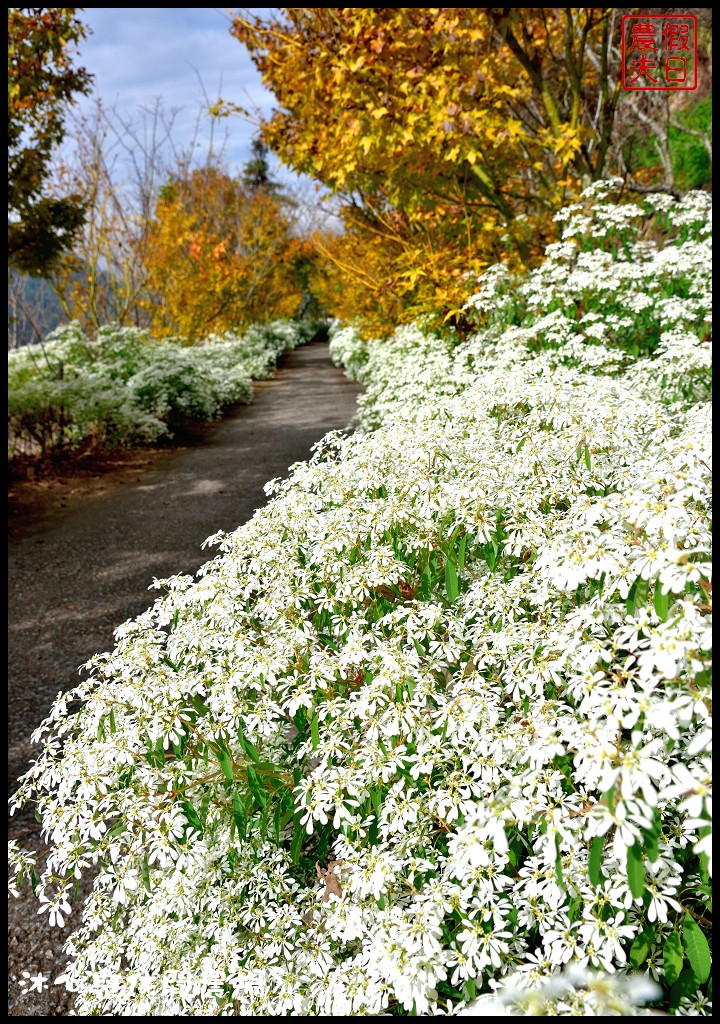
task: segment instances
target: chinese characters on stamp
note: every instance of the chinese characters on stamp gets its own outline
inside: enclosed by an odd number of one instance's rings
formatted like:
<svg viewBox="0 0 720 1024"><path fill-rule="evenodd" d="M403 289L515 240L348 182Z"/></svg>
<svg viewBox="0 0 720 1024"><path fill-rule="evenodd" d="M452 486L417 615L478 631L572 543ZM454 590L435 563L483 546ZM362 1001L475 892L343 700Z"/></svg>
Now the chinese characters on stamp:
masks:
<svg viewBox="0 0 720 1024"><path fill-rule="evenodd" d="M692 90L697 88L697 16L690 14L645 14L641 15L625 15L622 19L622 87L628 91L650 90Z"/></svg>

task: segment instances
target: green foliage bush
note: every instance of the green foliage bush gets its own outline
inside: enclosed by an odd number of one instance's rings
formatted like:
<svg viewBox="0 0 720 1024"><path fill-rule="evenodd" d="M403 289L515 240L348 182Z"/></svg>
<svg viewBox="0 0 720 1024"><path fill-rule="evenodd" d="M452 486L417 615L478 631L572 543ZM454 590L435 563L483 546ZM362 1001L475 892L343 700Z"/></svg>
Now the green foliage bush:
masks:
<svg viewBox="0 0 720 1024"><path fill-rule="evenodd" d="M668 125L668 147L675 185L678 189L685 191L701 188L712 181L712 160L701 138L690 134L675 126ZM656 148L655 135L641 138L630 136L623 147L626 160L632 169L640 168L661 173L661 162ZM675 120L690 129L705 133L712 139L712 97L710 96L693 106L677 112Z"/></svg>
<svg viewBox="0 0 720 1024"><path fill-rule="evenodd" d="M677 186L683 190L697 189L712 180L712 165L710 156L701 140L671 125L668 131L668 140L675 178ZM677 120L689 128L712 135L712 96L707 98L688 110L679 112Z"/></svg>

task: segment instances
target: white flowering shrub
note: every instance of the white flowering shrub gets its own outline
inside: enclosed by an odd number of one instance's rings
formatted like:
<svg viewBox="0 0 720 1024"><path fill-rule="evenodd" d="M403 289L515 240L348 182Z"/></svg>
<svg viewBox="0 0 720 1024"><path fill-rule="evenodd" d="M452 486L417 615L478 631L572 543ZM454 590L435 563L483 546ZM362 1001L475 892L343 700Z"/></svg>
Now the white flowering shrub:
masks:
<svg viewBox="0 0 720 1024"><path fill-rule="evenodd" d="M272 374L277 358L285 352L293 349L325 331L325 325L316 321L297 321L279 320L264 324L256 324L247 329L242 338L242 363L253 380L265 379ZM232 342L232 336L226 336L227 342ZM216 335L209 340L216 341Z"/></svg>
<svg viewBox="0 0 720 1024"><path fill-rule="evenodd" d="M344 368L346 375L352 380L362 380L362 371L369 358L368 343L358 335L352 327L344 327L338 323L333 323L330 340L330 350L333 361Z"/></svg>
<svg viewBox="0 0 720 1024"><path fill-rule="evenodd" d="M142 346L138 332L130 330L121 331L105 328L98 332L97 347L91 344L77 324L71 324L52 333L42 345L28 346L8 352L8 456L12 457L18 454L47 454L61 449L72 450L83 444L106 448L121 444L151 443L169 432L163 420L138 404L125 382L142 359Z"/></svg>
<svg viewBox="0 0 720 1024"><path fill-rule="evenodd" d="M8 353L9 383L9 455L21 452L46 454L61 448L69 451L84 444L103 447L151 442L189 424L210 421L231 405L252 402L252 380L269 377L282 353L310 339L318 331L318 324L277 320L269 324L251 327L245 335L212 335L199 345L184 346L181 338L157 342L143 330L107 325L89 339L76 323L56 329L41 345L28 346Z"/></svg>
<svg viewBox="0 0 720 1024"><path fill-rule="evenodd" d="M35 890L53 922L63 921L78 873L98 871L82 923L67 942L73 961L64 978L85 1015L620 1015L638 1013L710 1014L710 421L708 399L709 198L699 193L677 203L656 196L641 208L616 206L597 186L566 217L565 235L538 270L511 282L501 267L486 274L468 308L479 329L465 341L402 327L389 342L364 344L346 330L335 331L333 350L351 360L365 389L355 434L329 434L287 480L269 483L270 503L237 531L211 538L220 551L196 576L155 581L162 594L147 612L116 630L116 648L91 660L91 677L58 700L35 738L44 748L20 784L13 806L35 800L52 852ZM32 854L11 848L19 876L32 872Z"/></svg>

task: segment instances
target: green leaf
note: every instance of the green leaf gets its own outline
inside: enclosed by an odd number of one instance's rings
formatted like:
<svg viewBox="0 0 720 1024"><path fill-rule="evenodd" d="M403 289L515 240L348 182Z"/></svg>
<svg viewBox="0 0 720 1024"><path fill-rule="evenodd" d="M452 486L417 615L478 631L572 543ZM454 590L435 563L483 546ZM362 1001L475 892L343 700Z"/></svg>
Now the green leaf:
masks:
<svg viewBox="0 0 720 1024"><path fill-rule="evenodd" d="M267 826L270 806L267 802L263 807L261 814L259 825L259 832L262 838L265 839L267 832Z"/></svg>
<svg viewBox="0 0 720 1024"><path fill-rule="evenodd" d="M278 802L273 816L273 832L276 842L279 843L281 827L280 823L281 819L282 808L281 803Z"/></svg>
<svg viewBox="0 0 720 1024"><path fill-rule="evenodd" d="M600 869L606 836L602 836L597 836L591 843L589 858L589 877L592 884L596 887L602 886L604 879Z"/></svg>
<svg viewBox="0 0 720 1024"><path fill-rule="evenodd" d="M431 585L431 573L429 565L424 570L421 577L418 593L421 598L425 600L429 600Z"/></svg>
<svg viewBox="0 0 720 1024"><path fill-rule="evenodd" d="M256 762L255 769L257 771L265 776L270 776L270 781L274 787L279 788L278 780L282 778L283 772L281 768L272 762L264 760L260 760Z"/></svg>
<svg viewBox="0 0 720 1024"><path fill-rule="evenodd" d="M300 822L299 814L295 819L295 830L290 851L291 860L293 864L297 864L299 860L300 854L305 837L305 831Z"/></svg>
<svg viewBox="0 0 720 1024"><path fill-rule="evenodd" d="M143 858L141 872L142 881L145 888L148 893L151 893L151 888L148 857L146 853Z"/></svg>
<svg viewBox="0 0 720 1024"><path fill-rule="evenodd" d="M238 729L238 740L243 750L250 759L257 763L261 762L256 749L252 743L246 738L240 727Z"/></svg>
<svg viewBox="0 0 720 1024"><path fill-rule="evenodd" d="M586 466L589 471L591 470L591 460L590 451L587 443L584 447L584 458Z"/></svg>
<svg viewBox="0 0 720 1024"><path fill-rule="evenodd" d="M612 808L614 804L615 788L615 782L606 792L601 795L601 802L605 804L608 808ZM527 710L524 706L524 713L527 717Z"/></svg>
<svg viewBox="0 0 720 1024"><path fill-rule="evenodd" d="M311 740L313 749L318 749L320 741L319 734L319 724L317 715L314 715L311 722Z"/></svg>
<svg viewBox="0 0 720 1024"><path fill-rule="evenodd" d="M663 949L663 967L665 975L669 985L673 986L679 978L682 971L684 956L684 952L680 936L677 931L674 931L666 938Z"/></svg>
<svg viewBox="0 0 720 1024"><path fill-rule="evenodd" d="M195 694L192 698L192 703L199 716L202 717L208 714L210 710L208 706L202 700L199 695Z"/></svg>
<svg viewBox="0 0 720 1024"><path fill-rule="evenodd" d="M655 934L651 929L647 929L637 935L631 946L628 958L628 966L635 971L641 968L645 965L655 941Z"/></svg>
<svg viewBox="0 0 720 1024"><path fill-rule="evenodd" d="M452 562L448 560L445 567L445 579L448 598L451 604L456 601L459 595L459 582L457 572Z"/></svg>
<svg viewBox="0 0 720 1024"><path fill-rule="evenodd" d="M651 862L655 863L659 856L659 835L661 831L662 824L659 814L656 809L655 814L655 820L652 828L643 831L644 846L644 850Z"/></svg>
<svg viewBox="0 0 720 1024"><path fill-rule="evenodd" d="M377 816L373 816L370 822L368 830L368 841L371 846L376 846L378 842L379 831L378 824L378 820Z"/></svg>
<svg viewBox="0 0 720 1024"><path fill-rule="evenodd" d="M198 812L204 827L207 820L208 812L213 795L209 788L204 795Z"/></svg>
<svg viewBox="0 0 720 1024"><path fill-rule="evenodd" d="M281 833L286 829L292 820L294 816L294 805L289 810L285 810L281 817L280 822L279 828Z"/></svg>
<svg viewBox="0 0 720 1024"><path fill-rule="evenodd" d="M668 1005L670 1010L674 1010L678 1008L682 999L686 997L690 997L696 992L699 987L699 983L693 971L691 970L684 970L670 991Z"/></svg>
<svg viewBox="0 0 720 1024"><path fill-rule="evenodd" d="M244 801L239 793L233 793L232 814L237 828L239 839L245 839L247 832L247 815Z"/></svg>
<svg viewBox="0 0 720 1024"><path fill-rule="evenodd" d="M229 753L225 747L218 747L218 760L223 774L228 782L232 782L234 778L233 762Z"/></svg>
<svg viewBox="0 0 720 1024"><path fill-rule="evenodd" d="M582 897L579 896L571 902L567 912L568 918L571 923L573 923L579 920L581 916L581 910L583 902Z"/></svg>
<svg viewBox="0 0 720 1024"><path fill-rule="evenodd" d="M190 825L202 835L204 831L202 823L196 811L191 804L187 800L183 799L181 802L186 817Z"/></svg>
<svg viewBox="0 0 720 1024"><path fill-rule="evenodd" d="M556 850L555 873L558 884L564 890L566 890L566 885L564 879L562 867L562 860L560 850L560 838L556 835L555 839L556 845Z"/></svg>
<svg viewBox="0 0 720 1024"><path fill-rule="evenodd" d="M643 851L640 844L637 843L627 849L627 872L629 887L634 898L641 898L645 891L646 886L643 856Z"/></svg>
<svg viewBox="0 0 720 1024"><path fill-rule="evenodd" d="M663 622L667 621L670 599L670 592L664 592L659 580L657 580L654 587L654 591L653 602L655 610L660 620Z"/></svg>
<svg viewBox="0 0 720 1024"><path fill-rule="evenodd" d="M477 994L476 986L474 979L468 978L465 983L464 988L464 993L466 1001L471 1001L475 999Z"/></svg>
<svg viewBox="0 0 720 1024"><path fill-rule="evenodd" d="M463 571L465 563L467 540L467 534L463 534L459 540L457 552L457 565L459 573Z"/></svg>
<svg viewBox="0 0 720 1024"><path fill-rule="evenodd" d="M711 959L709 947L706 937L697 923L690 915L686 914L683 921L683 932L684 948L694 974L700 984L704 984L710 975L711 965Z"/></svg>
<svg viewBox="0 0 720 1024"><path fill-rule="evenodd" d="M646 604L649 592L649 581L641 577L636 580L633 604L633 613Z"/></svg>
<svg viewBox="0 0 720 1024"><path fill-rule="evenodd" d="M267 801L267 796L260 777L252 766L247 766L248 785L252 793L260 807L264 808Z"/></svg>

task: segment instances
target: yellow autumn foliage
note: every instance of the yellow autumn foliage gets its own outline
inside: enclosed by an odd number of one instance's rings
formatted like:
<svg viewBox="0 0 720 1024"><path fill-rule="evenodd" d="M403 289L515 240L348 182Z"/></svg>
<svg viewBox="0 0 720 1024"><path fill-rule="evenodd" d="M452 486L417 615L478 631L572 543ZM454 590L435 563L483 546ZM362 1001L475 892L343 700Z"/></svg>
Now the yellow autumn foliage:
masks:
<svg viewBox="0 0 720 1024"><path fill-rule="evenodd" d="M150 228L145 259L147 294L144 305L150 317L152 333L158 337L177 335L191 343L213 331L242 330L251 324L296 315L303 299L302 284L297 268L304 256L304 244L295 236L282 199L269 190L248 191L234 178L212 166L174 178L160 193Z"/></svg>
<svg viewBox="0 0 720 1024"><path fill-rule="evenodd" d="M244 11L234 18L232 32L248 49L278 106L263 127L263 138L287 165L318 180L342 200L346 241L325 239L319 247L341 285L336 291L344 315L350 310L368 326L395 321L398 307L403 321L439 307L451 318L467 294L468 277L501 258L527 265L540 255L552 232L552 216L582 180L604 174L608 132L616 102L589 57L602 49L610 9L346 8L281 8L266 18Z"/></svg>

